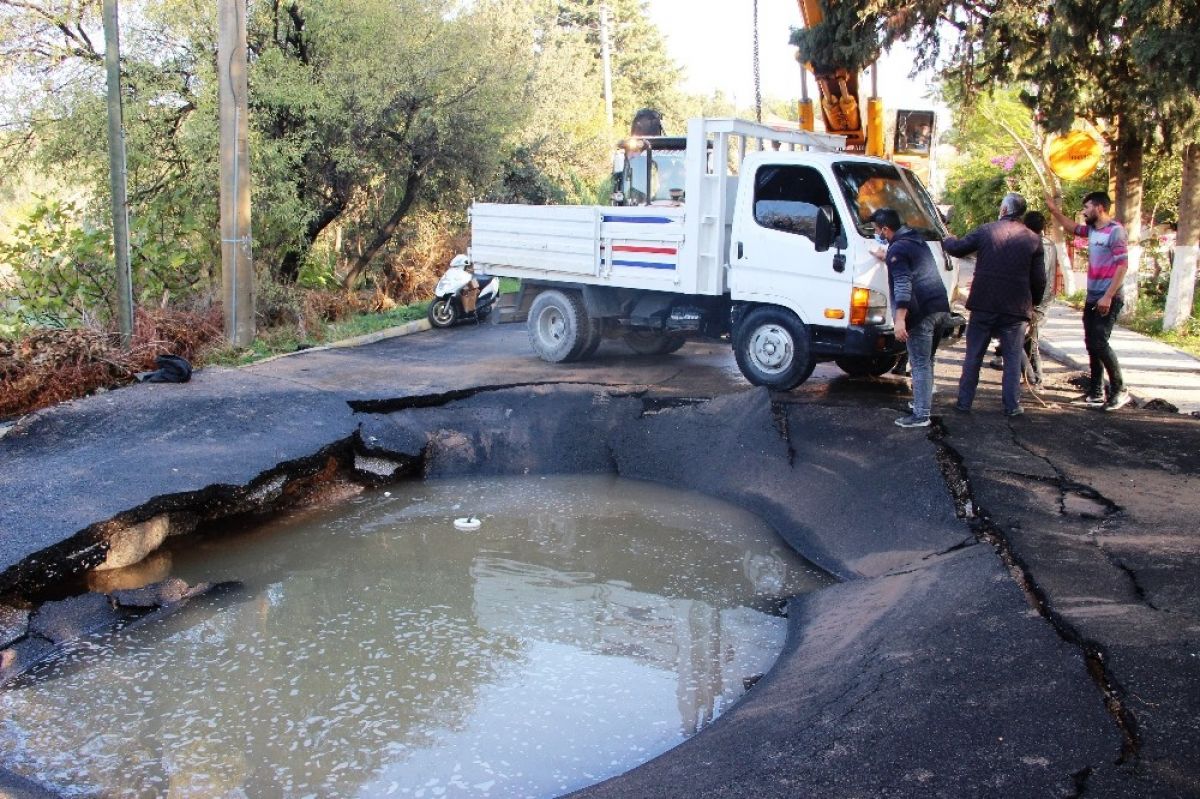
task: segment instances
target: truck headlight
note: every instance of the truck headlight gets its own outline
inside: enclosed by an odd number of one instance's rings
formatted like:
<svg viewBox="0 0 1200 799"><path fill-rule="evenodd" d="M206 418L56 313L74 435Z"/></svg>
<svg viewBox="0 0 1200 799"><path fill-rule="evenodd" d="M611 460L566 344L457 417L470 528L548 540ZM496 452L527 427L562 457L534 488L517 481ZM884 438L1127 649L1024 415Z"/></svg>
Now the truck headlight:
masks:
<svg viewBox="0 0 1200 799"><path fill-rule="evenodd" d="M850 325L854 326L875 325L883 325L886 319L887 301L886 296L880 292L863 287L853 287L850 308Z"/></svg>

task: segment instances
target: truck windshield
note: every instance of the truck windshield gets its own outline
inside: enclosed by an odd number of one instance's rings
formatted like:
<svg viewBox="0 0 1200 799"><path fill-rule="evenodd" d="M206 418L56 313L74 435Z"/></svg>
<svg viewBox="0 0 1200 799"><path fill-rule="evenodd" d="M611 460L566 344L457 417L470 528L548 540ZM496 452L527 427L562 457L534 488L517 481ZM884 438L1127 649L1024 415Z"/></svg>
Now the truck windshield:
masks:
<svg viewBox="0 0 1200 799"><path fill-rule="evenodd" d="M672 200L671 189L683 192L685 176L685 150L662 150L653 152L651 168L651 202ZM646 155L642 153L628 159L626 174L629 181L629 197L635 204L646 203Z"/></svg>
<svg viewBox="0 0 1200 799"><path fill-rule="evenodd" d="M874 234L874 224L869 220L874 211L883 208L892 208L898 213L904 224L920 233L926 240L935 241L944 238L944 228L932 202L911 171L904 175L894 164L850 161L834 163L833 168L842 192L854 217L854 222L860 234L868 238Z"/></svg>

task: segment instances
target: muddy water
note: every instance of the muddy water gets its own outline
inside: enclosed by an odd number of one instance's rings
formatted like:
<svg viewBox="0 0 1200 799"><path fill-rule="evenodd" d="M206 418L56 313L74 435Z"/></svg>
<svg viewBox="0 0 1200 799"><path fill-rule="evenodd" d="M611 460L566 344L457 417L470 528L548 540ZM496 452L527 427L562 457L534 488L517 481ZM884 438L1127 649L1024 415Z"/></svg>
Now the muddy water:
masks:
<svg viewBox="0 0 1200 799"><path fill-rule="evenodd" d="M770 612L774 600L827 584L754 516L709 498L618 478L577 476L412 483L250 531L226 533L170 552L170 572L190 582L240 580L243 591L201 602L160 623L94 638L0 696L0 764L70 795L189 797L555 796L629 769L694 734L744 693L743 679L767 671L783 645L786 621ZM451 520L471 513L483 518L478 532L458 532Z"/></svg>

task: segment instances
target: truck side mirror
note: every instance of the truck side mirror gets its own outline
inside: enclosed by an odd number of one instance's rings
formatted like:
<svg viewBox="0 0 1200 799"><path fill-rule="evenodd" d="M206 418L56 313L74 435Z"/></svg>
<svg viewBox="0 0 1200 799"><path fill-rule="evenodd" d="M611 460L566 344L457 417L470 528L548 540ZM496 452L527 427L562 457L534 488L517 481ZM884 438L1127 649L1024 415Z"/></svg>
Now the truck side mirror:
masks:
<svg viewBox="0 0 1200 799"><path fill-rule="evenodd" d="M820 206L817 211L815 223L814 244L816 252L824 252L831 248L837 233L834 209L830 206Z"/></svg>

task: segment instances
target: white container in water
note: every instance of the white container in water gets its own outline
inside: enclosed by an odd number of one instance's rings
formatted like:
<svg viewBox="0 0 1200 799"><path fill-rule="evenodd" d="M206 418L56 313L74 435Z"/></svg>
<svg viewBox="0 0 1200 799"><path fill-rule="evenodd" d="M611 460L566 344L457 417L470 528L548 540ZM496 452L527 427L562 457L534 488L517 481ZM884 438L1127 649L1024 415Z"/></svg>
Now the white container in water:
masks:
<svg viewBox="0 0 1200 799"><path fill-rule="evenodd" d="M454 519L454 524L455 528L461 531L473 531L478 530L481 526L481 521L477 518L473 516L469 516Z"/></svg>

